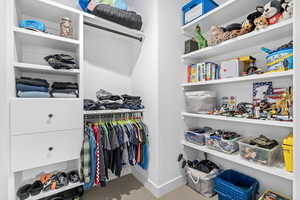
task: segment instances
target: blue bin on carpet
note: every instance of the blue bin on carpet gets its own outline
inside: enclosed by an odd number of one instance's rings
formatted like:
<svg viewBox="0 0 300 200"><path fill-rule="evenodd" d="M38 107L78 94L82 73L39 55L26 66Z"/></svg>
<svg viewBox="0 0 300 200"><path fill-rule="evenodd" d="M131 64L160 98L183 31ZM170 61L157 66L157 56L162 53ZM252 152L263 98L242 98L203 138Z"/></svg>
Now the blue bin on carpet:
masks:
<svg viewBox="0 0 300 200"><path fill-rule="evenodd" d="M258 194L259 184L257 180L253 178L233 170L227 170L222 173L216 177L215 182L215 190L218 194L219 196L219 200L256 200L256 195Z"/></svg>

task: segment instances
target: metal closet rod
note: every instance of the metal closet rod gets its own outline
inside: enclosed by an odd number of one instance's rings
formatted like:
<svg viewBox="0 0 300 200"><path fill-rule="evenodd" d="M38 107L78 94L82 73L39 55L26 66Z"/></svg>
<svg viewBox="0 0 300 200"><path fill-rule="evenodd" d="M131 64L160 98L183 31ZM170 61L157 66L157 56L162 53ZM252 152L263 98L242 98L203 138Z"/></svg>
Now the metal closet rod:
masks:
<svg viewBox="0 0 300 200"><path fill-rule="evenodd" d="M88 22L84 22L84 24L95 28L110 32L116 34L120 35L134 39L135 39L141 42L143 41L143 38L141 37L139 37L128 34L118 31L108 28L98 25Z"/></svg>

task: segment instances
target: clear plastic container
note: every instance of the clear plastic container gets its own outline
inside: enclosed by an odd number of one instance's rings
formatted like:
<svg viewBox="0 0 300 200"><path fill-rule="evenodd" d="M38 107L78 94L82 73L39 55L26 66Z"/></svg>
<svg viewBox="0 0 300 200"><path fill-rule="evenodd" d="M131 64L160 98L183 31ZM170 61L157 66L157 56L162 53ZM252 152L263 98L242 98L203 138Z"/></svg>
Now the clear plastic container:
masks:
<svg viewBox="0 0 300 200"><path fill-rule="evenodd" d="M242 138L240 137L230 140L226 140L216 136L211 136L207 135L206 138L206 145L208 148L216 150L222 152L226 153L231 154L239 150L239 146L238 141L239 140Z"/></svg>
<svg viewBox="0 0 300 200"><path fill-rule="evenodd" d="M250 161L252 161L265 165L269 166L273 166L275 163L278 157L280 149L280 145L278 145L272 149L267 149L259 147L255 145L251 145L249 144L250 142L253 138L244 138L238 142L239 144L239 152L241 157Z"/></svg>
<svg viewBox="0 0 300 200"><path fill-rule="evenodd" d="M201 113L206 114L206 113L214 111L216 106L216 99L217 101L216 95L217 97L216 92L212 91L195 91L191 92L185 92L185 98L186 108L187 112L194 113Z"/></svg>
<svg viewBox="0 0 300 200"><path fill-rule="evenodd" d="M205 144L205 140L206 134L204 133L198 133L191 131L186 131L184 135L187 142L189 142L200 146L204 146Z"/></svg>

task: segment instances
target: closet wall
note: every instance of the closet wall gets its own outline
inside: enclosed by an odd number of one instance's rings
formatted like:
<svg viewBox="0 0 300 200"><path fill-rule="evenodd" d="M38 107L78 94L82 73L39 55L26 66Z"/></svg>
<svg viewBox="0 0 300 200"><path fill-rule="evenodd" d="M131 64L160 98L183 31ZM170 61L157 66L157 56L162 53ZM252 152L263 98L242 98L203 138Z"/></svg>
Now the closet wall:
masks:
<svg viewBox="0 0 300 200"><path fill-rule="evenodd" d="M9 122L8 115L9 111L7 95L7 78L6 74L7 67L6 69L7 63L7 51L6 46L7 48L7 20L2 20L2 27L0 31L0 89L0 125L1 129L0 134L0 164L1 162L0 169L0 186L1 190L0 195L0 199L7 199L8 193L8 184L9 162L8 163L9 158L9 128L8 126ZM1 2L0 11L0 18L5 19L7 15L6 5L7 1Z"/></svg>

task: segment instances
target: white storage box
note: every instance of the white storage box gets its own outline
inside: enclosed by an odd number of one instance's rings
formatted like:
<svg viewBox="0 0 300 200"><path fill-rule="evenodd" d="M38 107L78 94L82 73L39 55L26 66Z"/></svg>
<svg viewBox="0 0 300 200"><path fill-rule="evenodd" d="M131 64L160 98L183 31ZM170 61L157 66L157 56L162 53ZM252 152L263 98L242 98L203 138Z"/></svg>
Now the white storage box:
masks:
<svg viewBox="0 0 300 200"><path fill-rule="evenodd" d="M209 173L208 174L192 168L188 167L186 168L187 184L188 186L197 192L206 197L211 197L215 194L214 189L214 180L215 178L218 174L219 170L216 170L218 169L213 170Z"/></svg>
<svg viewBox="0 0 300 200"><path fill-rule="evenodd" d="M250 141L254 138L246 138L239 141L239 150L240 156L247 160L252 161L265 165L269 166L273 166L278 157L280 149L280 145L278 145L272 149L267 149L259 147L255 145L250 145Z"/></svg>
<svg viewBox="0 0 300 200"><path fill-rule="evenodd" d="M223 61L220 66L220 75L221 79L226 78L230 78L237 77L241 76L244 68L244 63L242 62L237 58L236 59L226 60L228 61Z"/></svg>
<svg viewBox="0 0 300 200"><path fill-rule="evenodd" d="M214 110L216 106L216 92L212 91L197 91L195 92L186 92L185 95L186 111L192 113L205 113L214 111Z"/></svg>

